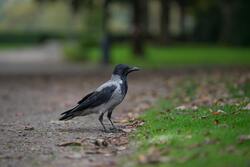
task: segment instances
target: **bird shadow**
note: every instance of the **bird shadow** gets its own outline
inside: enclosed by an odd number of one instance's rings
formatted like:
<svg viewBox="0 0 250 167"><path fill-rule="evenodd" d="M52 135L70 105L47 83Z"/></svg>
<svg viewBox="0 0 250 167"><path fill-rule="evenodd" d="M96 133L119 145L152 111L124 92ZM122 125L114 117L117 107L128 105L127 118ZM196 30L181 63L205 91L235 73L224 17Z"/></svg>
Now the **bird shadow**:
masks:
<svg viewBox="0 0 250 167"><path fill-rule="evenodd" d="M115 130L111 128L107 128L109 129L106 131L104 129L100 128L87 128L81 127L83 128L62 128L56 129L60 132L75 133L124 133L123 131L118 129L119 130Z"/></svg>
<svg viewBox="0 0 250 167"><path fill-rule="evenodd" d="M99 133L104 131L103 130L98 128L86 128L82 127L84 128L62 128L56 129L60 132L64 132L73 133L85 133L83 132L87 133L91 133L95 132Z"/></svg>

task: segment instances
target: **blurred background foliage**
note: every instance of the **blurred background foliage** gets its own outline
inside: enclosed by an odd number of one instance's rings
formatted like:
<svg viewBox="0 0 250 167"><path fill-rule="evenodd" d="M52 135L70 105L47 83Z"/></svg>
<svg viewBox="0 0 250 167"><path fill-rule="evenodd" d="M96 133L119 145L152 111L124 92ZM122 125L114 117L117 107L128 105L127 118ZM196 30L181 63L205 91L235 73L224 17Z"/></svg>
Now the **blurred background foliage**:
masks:
<svg viewBox="0 0 250 167"><path fill-rule="evenodd" d="M132 63L138 62L145 64L152 61L156 64L166 63L171 64L180 60L190 59L186 62L209 62L213 65L214 61L236 62L245 64L248 59L250 40L250 24L249 20L250 12L250 1L246 0L0 0L0 45L6 45L29 44L38 44L43 43L49 40L56 40L63 43L66 58L77 61L87 61L85 60L119 63L120 61ZM235 51L234 47L247 47L239 52ZM215 55L224 57L222 58L213 58Z"/></svg>

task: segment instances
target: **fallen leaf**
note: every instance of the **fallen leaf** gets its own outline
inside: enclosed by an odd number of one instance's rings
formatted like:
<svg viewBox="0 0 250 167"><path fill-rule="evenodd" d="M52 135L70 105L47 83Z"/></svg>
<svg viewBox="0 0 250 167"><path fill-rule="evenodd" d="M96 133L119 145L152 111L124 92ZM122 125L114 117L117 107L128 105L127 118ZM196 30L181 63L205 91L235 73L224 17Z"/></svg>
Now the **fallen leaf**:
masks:
<svg viewBox="0 0 250 167"><path fill-rule="evenodd" d="M196 144L192 144L187 147L191 149L201 147L203 145L200 143L194 143Z"/></svg>
<svg viewBox="0 0 250 167"><path fill-rule="evenodd" d="M89 150L84 153L89 154L103 154L105 156L110 156L116 154L116 151L112 150L102 149L95 149L93 150Z"/></svg>
<svg viewBox="0 0 250 167"><path fill-rule="evenodd" d="M250 103L248 103L245 107L241 108L244 110L250 110Z"/></svg>
<svg viewBox="0 0 250 167"><path fill-rule="evenodd" d="M163 156L164 155L168 154L169 152L169 150L167 149L160 150L155 147L151 147L147 152L147 153L143 155L139 155L138 160L139 163L142 164L155 164L160 163L167 162L171 160L169 157Z"/></svg>
<svg viewBox="0 0 250 167"><path fill-rule="evenodd" d="M26 126L25 125L24 130L30 131L34 130L34 127L30 126Z"/></svg>
<svg viewBox="0 0 250 167"><path fill-rule="evenodd" d="M19 156L3 155L0 155L0 159L22 159L23 157L19 155Z"/></svg>
<svg viewBox="0 0 250 167"><path fill-rule="evenodd" d="M235 146L231 145L227 147L226 147L225 151L229 153L233 153L237 151Z"/></svg>
<svg viewBox="0 0 250 167"><path fill-rule="evenodd" d="M65 123L62 121L56 120L52 120L48 123L53 124L59 125Z"/></svg>
<svg viewBox="0 0 250 167"><path fill-rule="evenodd" d="M205 115L200 117L201 119L205 119L209 116Z"/></svg>
<svg viewBox="0 0 250 167"><path fill-rule="evenodd" d="M125 150L127 148L124 146L120 146L115 148L119 151Z"/></svg>
<svg viewBox="0 0 250 167"><path fill-rule="evenodd" d="M192 135L188 135L184 137L187 139L191 139L192 137Z"/></svg>
<svg viewBox="0 0 250 167"><path fill-rule="evenodd" d="M96 139L94 143L96 146L103 147L107 147L108 146L108 142L106 140L102 139Z"/></svg>
<svg viewBox="0 0 250 167"><path fill-rule="evenodd" d="M218 110L214 112L211 113L214 115L216 115L225 114L226 112L222 110Z"/></svg>
<svg viewBox="0 0 250 167"><path fill-rule="evenodd" d="M243 143L247 141L250 141L250 135L242 135L238 137L238 143L242 144Z"/></svg>
<svg viewBox="0 0 250 167"><path fill-rule="evenodd" d="M65 158L74 159L81 159L82 157L83 156L79 153L70 153L70 154L65 156Z"/></svg>
<svg viewBox="0 0 250 167"><path fill-rule="evenodd" d="M219 123L219 120L215 119L213 123L216 125L220 124Z"/></svg>
<svg viewBox="0 0 250 167"><path fill-rule="evenodd" d="M143 126L145 122L144 121L140 121L137 125L139 126Z"/></svg>
<svg viewBox="0 0 250 167"><path fill-rule="evenodd" d="M222 110L218 109L220 110L216 110L218 111L216 112L223 113L225 114L226 112Z"/></svg>
<svg viewBox="0 0 250 167"><path fill-rule="evenodd" d="M66 142L56 145L61 147L68 146L80 146L83 144L81 142L74 141L70 142Z"/></svg>
<svg viewBox="0 0 250 167"><path fill-rule="evenodd" d="M205 139L205 141L201 144L205 145L216 144L220 141L218 139L214 139L209 138Z"/></svg>
<svg viewBox="0 0 250 167"><path fill-rule="evenodd" d="M228 128L229 127L228 124L220 124L219 127L224 128Z"/></svg>
<svg viewBox="0 0 250 167"><path fill-rule="evenodd" d="M119 146L123 146L128 144L128 137L126 136L122 136L124 135L112 138L109 139L109 143L113 144L111 145Z"/></svg>
<svg viewBox="0 0 250 167"><path fill-rule="evenodd" d="M192 106L191 109L196 110L198 109L198 106L194 105L196 106Z"/></svg>
<svg viewBox="0 0 250 167"><path fill-rule="evenodd" d="M144 164L148 163L147 162L147 157L144 155L139 155L138 159L139 163Z"/></svg>
<svg viewBox="0 0 250 167"><path fill-rule="evenodd" d="M129 133L133 130L131 129L121 129L122 131L126 133Z"/></svg>
<svg viewBox="0 0 250 167"><path fill-rule="evenodd" d="M129 119L122 119L120 120L114 120L114 123L119 123L124 124L129 122Z"/></svg>
<svg viewBox="0 0 250 167"><path fill-rule="evenodd" d="M219 115L221 113L216 111L211 113L214 115Z"/></svg>
<svg viewBox="0 0 250 167"><path fill-rule="evenodd" d="M136 120L139 116L139 114L137 113L130 113L132 112L128 113L127 117L128 115L128 120L131 121L132 121Z"/></svg>
<svg viewBox="0 0 250 167"><path fill-rule="evenodd" d="M144 121L140 120L134 120L133 122L126 125L127 128L135 128L139 126L142 126L144 123Z"/></svg>
<svg viewBox="0 0 250 167"><path fill-rule="evenodd" d="M183 105L177 107L174 109L179 110L183 110L187 109L187 107Z"/></svg>

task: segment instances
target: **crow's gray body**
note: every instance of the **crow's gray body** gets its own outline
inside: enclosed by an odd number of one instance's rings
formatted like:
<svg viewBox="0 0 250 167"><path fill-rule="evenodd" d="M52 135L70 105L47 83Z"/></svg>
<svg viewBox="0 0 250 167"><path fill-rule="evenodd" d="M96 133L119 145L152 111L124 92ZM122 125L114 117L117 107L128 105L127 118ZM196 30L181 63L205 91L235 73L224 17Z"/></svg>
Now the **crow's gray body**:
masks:
<svg viewBox="0 0 250 167"><path fill-rule="evenodd" d="M71 109L61 114L62 115L64 115L58 120L68 120L78 116L85 116L90 114L99 113L100 115L99 120L101 123L104 129L106 130L106 129L102 122L104 113L108 112L107 116L113 127L114 127L112 120L111 122L111 117L113 109L122 102L127 92L127 75L129 72L138 70L138 68L129 68L128 66L124 65L117 65L110 80L106 82L97 88L94 92L90 93L83 98L83 99L78 102L78 105Z"/></svg>
<svg viewBox="0 0 250 167"><path fill-rule="evenodd" d="M91 114L105 113L105 112L113 110L117 105L121 103L124 98L126 94L126 90L122 90L123 87L123 89L127 86L123 86L123 84L128 84L125 82L123 82L119 75L112 75L111 79L103 84L99 87L93 92L84 97L81 101L79 101L77 106L70 110L63 113L61 113L65 115L59 120L67 120L77 116L83 116Z"/></svg>
<svg viewBox="0 0 250 167"><path fill-rule="evenodd" d="M93 107L95 108L90 108L83 111L81 115L86 115L94 113L98 114L99 113L104 113L108 111L112 110L118 105L122 102L126 94L122 94L123 91L122 88L123 81L118 77L120 76L112 76L111 80L110 80L99 87L97 88L95 92L99 92L103 93L104 88L105 89L110 89L106 92L109 94L109 93L111 94L106 96L110 96L110 97L107 102L105 102L100 105Z"/></svg>

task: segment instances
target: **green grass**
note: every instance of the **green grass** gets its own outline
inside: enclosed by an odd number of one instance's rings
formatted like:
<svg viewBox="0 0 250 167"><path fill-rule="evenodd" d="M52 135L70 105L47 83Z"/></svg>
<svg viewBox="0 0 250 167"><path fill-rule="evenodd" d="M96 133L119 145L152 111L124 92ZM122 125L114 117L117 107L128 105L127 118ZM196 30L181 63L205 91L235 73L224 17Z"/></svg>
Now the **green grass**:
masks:
<svg viewBox="0 0 250 167"><path fill-rule="evenodd" d="M155 147L159 149L167 149L169 150L167 154L162 156L170 157L171 161L157 164L157 166L218 166L247 166L250 162L250 141L239 143L238 139L240 135L250 135L250 110L243 110L241 105L227 105L223 106L201 107L196 110L177 110L169 101L161 101L158 105L158 107L153 108L148 111L141 117L145 122L144 126L140 127L133 137L138 143L139 147L138 154L146 154L151 147ZM216 111L219 109L226 112L218 115L212 115L211 110ZM135 166L139 166L141 165L135 162Z"/></svg>
<svg viewBox="0 0 250 167"><path fill-rule="evenodd" d="M238 75L233 75L230 77L218 74L215 80L216 73L208 75L203 80L203 86L201 86L199 81L195 80L196 76L190 75L184 76L178 80L171 78L173 87L169 90L170 98L159 100L152 108L144 112L140 118L145 122L143 126L139 127L131 136L131 140L135 141L138 150L129 158L130 166L161 166L159 167L172 166L177 167L182 166L189 167L200 166L219 167L250 166L250 139L243 142L238 138L243 135L250 135L250 111L244 107L250 103L249 95L250 87L245 75L240 76L245 81L237 82L235 80ZM143 156L149 159L158 153L160 158L159 162L147 162L142 164L139 157ZM212 96L210 105L206 105L196 100L202 97L196 95ZM215 95L219 91L223 94L227 94L222 103L218 103L217 99L223 98ZM183 109L177 109L178 106L187 106ZM191 109L194 104L198 109ZM152 155L152 149L157 150ZM220 85L222 84L225 86L216 86L216 84Z"/></svg>
<svg viewBox="0 0 250 167"><path fill-rule="evenodd" d="M129 45L127 44L118 44L113 46L112 51L112 63L115 64L123 63L128 64L135 64L142 67L149 67L156 68L163 67L188 66L206 66L223 65L221 66L239 65L237 66L243 65L247 66L250 65L250 48L236 48L213 46L198 46L194 45L182 46L159 47L151 45L146 45L145 54L145 58L136 58L133 54ZM99 49L94 49L93 54L90 54L90 60L95 61L99 61L101 53Z"/></svg>

